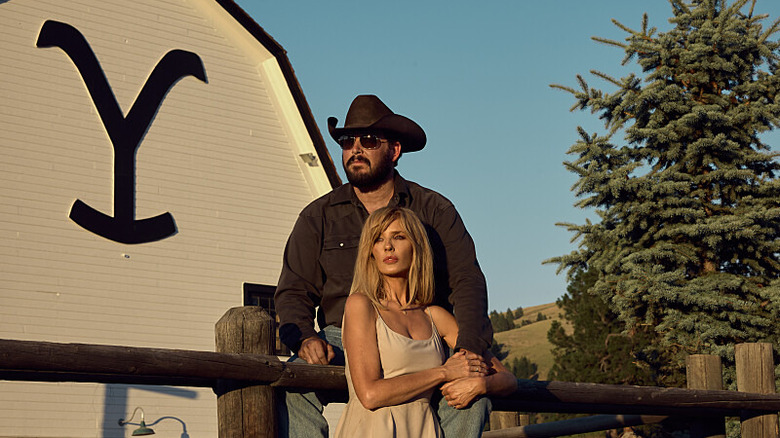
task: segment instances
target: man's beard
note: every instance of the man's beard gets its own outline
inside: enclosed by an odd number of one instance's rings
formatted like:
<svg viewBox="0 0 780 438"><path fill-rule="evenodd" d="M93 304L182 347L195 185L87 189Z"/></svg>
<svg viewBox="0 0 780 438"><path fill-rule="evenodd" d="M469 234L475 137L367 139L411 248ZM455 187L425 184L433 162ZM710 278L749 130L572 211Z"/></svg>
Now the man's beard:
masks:
<svg viewBox="0 0 780 438"><path fill-rule="evenodd" d="M345 163L344 168L348 181L355 187L364 191L370 191L377 188L391 177L394 167L392 157L393 151L389 149L387 154L377 159L375 163L372 163L362 155L354 155ZM367 170L359 172L350 171L349 165L355 161L362 161L367 166Z"/></svg>

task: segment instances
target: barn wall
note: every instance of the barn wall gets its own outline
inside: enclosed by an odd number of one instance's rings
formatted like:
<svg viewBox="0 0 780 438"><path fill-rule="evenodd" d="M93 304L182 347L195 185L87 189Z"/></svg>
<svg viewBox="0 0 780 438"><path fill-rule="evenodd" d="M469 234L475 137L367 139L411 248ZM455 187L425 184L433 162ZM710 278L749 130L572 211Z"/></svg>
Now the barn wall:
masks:
<svg viewBox="0 0 780 438"><path fill-rule="evenodd" d="M145 0L129 2L112 0L0 0L0 97L0 334L0 338L207 350L214 350L214 324L228 308L242 304L242 283L277 284L283 245L301 207L329 188L323 167L308 167L298 155L315 152L274 58L215 2L204 0ZM148 421L163 416L177 417L154 426L158 433L167 429L202 436L216 436L215 397L209 389L137 387L114 385L0 382L0 437L43 437L126 436L131 431L115 424L142 404ZM135 152L135 220L171 213L177 232L160 240L131 244L108 240L68 218L76 199L107 216L115 215L114 185L124 177L115 174L112 140L79 69L62 48L35 46L45 21L68 23L83 35L96 57L123 115L127 115L152 71L167 52L176 49L195 53L202 62L206 81L187 74L174 83L165 95Z"/></svg>

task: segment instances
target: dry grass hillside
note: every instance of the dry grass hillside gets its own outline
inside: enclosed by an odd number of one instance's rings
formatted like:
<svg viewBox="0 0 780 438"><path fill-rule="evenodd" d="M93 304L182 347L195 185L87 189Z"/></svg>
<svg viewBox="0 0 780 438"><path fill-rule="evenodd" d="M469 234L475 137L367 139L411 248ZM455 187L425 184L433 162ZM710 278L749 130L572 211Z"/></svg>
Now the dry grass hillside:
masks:
<svg viewBox="0 0 780 438"><path fill-rule="evenodd" d="M503 345L504 351L509 353L503 362L508 364L516 357L526 356L532 362L538 365L539 380L546 380L553 363L552 346L547 339L547 333L553 320L560 320L561 309L555 303L523 308L523 318L515 320L515 325L519 328L494 334L495 341ZM543 314L548 318L542 321L537 321L539 312ZM521 320L529 320L533 322L520 328ZM569 324L564 323L564 329L570 330Z"/></svg>

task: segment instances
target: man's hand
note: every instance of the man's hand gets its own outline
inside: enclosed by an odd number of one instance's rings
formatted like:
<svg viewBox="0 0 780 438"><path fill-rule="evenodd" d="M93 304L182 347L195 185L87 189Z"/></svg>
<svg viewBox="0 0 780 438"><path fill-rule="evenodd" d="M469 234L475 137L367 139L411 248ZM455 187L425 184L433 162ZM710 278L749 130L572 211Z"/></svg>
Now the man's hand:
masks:
<svg viewBox="0 0 780 438"><path fill-rule="evenodd" d="M465 354L466 359L468 359L472 365L477 365L480 367L480 371L486 371L490 368L489 364L485 361L484 357L478 354L468 351L470 350L461 349L458 351Z"/></svg>
<svg viewBox="0 0 780 438"><path fill-rule="evenodd" d="M317 336L313 336L303 340L300 348L298 352L298 356L310 364L326 365L336 356L332 346L322 339Z"/></svg>

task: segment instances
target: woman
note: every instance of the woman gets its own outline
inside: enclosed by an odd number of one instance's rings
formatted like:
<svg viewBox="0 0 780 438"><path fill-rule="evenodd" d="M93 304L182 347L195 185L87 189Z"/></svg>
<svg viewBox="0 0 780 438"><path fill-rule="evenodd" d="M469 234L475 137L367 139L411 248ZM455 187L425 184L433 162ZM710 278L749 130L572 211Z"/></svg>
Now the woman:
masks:
<svg viewBox="0 0 780 438"><path fill-rule="evenodd" d="M505 394L515 390L517 380L493 357L488 365L477 355L458 352L445 361L445 350L441 339L453 348L459 331L454 317L443 308L431 305L434 292L432 254L423 225L411 210L398 207L387 207L375 211L367 220L361 236L350 295L346 302L342 330L350 398L337 427L336 437L437 437L443 435L430 404L430 398L435 388L444 384L443 392L450 405L456 408L466 407L475 397L488 393Z"/></svg>

